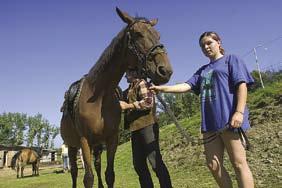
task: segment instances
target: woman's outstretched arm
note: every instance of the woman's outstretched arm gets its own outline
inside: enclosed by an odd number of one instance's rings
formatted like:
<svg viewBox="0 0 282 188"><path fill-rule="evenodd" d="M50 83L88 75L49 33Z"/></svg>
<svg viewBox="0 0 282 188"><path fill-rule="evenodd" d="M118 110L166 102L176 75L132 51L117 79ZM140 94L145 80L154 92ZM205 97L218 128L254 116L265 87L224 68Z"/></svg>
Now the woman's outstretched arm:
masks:
<svg viewBox="0 0 282 188"><path fill-rule="evenodd" d="M156 86L154 85L149 88L150 89L155 91L156 92L173 93L184 93L189 91L190 89L191 91L191 86L189 84L185 83L180 83L182 84L177 84L169 86L165 85L160 86Z"/></svg>

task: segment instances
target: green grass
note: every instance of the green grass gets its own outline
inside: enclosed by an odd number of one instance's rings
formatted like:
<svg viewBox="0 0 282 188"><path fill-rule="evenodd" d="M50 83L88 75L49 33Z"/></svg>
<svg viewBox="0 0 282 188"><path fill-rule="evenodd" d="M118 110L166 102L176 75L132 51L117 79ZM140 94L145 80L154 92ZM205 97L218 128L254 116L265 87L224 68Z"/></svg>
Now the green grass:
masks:
<svg viewBox="0 0 282 188"><path fill-rule="evenodd" d="M264 89L262 88L257 89L256 91L249 94L248 99L248 103L250 104L250 108L261 108L270 104L274 102L277 102L279 97L281 98L282 90L282 82L276 82L269 85L267 85Z"/></svg>
<svg viewBox="0 0 282 188"><path fill-rule="evenodd" d="M46 169L41 168L40 172L40 176L36 177L28 177L21 179L16 179L15 172L5 177L0 176L0 188L28 188L32 187L37 188L58 188L71 187L71 178L70 173L63 173L57 174L53 172L56 170L61 170L60 168ZM175 188L195 187L204 188L215 187L215 183L204 164L204 163L199 162L191 164L190 161L183 158L183 163L190 164L189 166L192 166L192 169L186 169L185 170L186 166L176 166L172 159L166 161L171 177L173 184ZM139 186L138 178L133 168L132 161L131 150L131 146L130 141L118 147L115 162L115 172L116 176L115 185L116 188L138 188ZM171 125L161 130L161 142L164 144L163 140L175 134L175 127ZM83 169L79 169L78 182L78 188L83 187L83 177L84 173ZM157 178L152 170L151 172L155 186L155 187L159 187ZM104 152L102 157L103 159L102 165L103 171L102 175L104 174L105 168L105 159L106 157ZM97 187L97 179L95 175L95 180L94 187ZM169 158L164 157L164 161ZM26 173L24 174L27 176L30 174ZM175 159L179 161L179 158Z"/></svg>
<svg viewBox="0 0 282 188"><path fill-rule="evenodd" d="M167 125L169 126L162 127L160 131L160 141L163 157L169 171L174 188L205 188L216 187L215 181L214 181L205 164L205 159L204 161L202 146L196 146L186 145L180 133L179 133L174 125ZM57 174L53 172L56 170L60 170L60 168L55 169L40 169L40 176L36 177L29 177L21 179L16 179L15 172L12 174L2 179L0 175L0 188L10 188L15 187L24 188L28 188L32 187L37 188L43 188L47 187L58 188L71 187L71 178L70 173ZM119 146L117 152L115 160L115 188L138 188L139 186L138 178L133 168L131 150L131 143L128 142ZM195 116L189 120L185 119L179 123L194 136L199 135L199 116ZM83 180L84 171L80 168L78 178L78 188L83 187L82 178ZM152 170L151 172L155 187L159 187L157 178ZM105 152L103 152L102 159L103 176L105 169ZM95 175L95 180L94 187L97 187L97 179Z"/></svg>
<svg viewBox="0 0 282 188"><path fill-rule="evenodd" d="M29 175L31 174L25 173L25 178L21 178L17 179L16 177L16 173L15 172L9 175L10 176L1 177L0 180L0 187L3 188L45 188L60 187L62 188L67 187L71 187L70 175L69 173L65 173L57 174L53 172L55 169L42 170L41 168L40 172L40 176L35 176L33 177ZM80 185L82 186L77 186L82 188L84 186ZM81 173L78 175L81 176Z"/></svg>
<svg viewBox="0 0 282 188"><path fill-rule="evenodd" d="M164 160L167 165L172 181L174 188L190 187L197 188L205 188L216 187L215 183L207 168L206 168L202 152L201 147L184 146L183 140L180 134L176 130L175 125L169 125L162 128L160 132L160 141ZM12 187L27 188L34 187L45 188L49 187L56 188L71 187L71 178L70 173L57 174L53 172L56 170L60 170L60 168L55 169L40 169L40 177L29 177L21 179L16 179L15 172L9 176L0 179L0 188L8 188ZM131 150L131 143L129 142L119 146L117 152L115 160L115 172L116 176L115 185L116 188L138 188L139 186L138 178L133 168ZM192 132L198 133L198 128L194 127L194 129L187 125L188 120L182 120L181 124ZM78 187L83 187L82 178L83 180L84 171L80 168L78 179ZM157 178L152 170L151 172L155 187L159 187ZM103 176L105 169L105 151L102 157ZM198 122L197 117L195 120L189 122L191 123ZM97 179L95 175L95 187L97 186ZM185 147L184 152L182 147Z"/></svg>

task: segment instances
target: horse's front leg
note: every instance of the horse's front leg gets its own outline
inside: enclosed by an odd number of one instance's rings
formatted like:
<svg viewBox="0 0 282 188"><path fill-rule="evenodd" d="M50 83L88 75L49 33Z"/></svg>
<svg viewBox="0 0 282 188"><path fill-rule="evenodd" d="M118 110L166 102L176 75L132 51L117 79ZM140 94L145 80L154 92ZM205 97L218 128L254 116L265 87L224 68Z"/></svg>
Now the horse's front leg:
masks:
<svg viewBox="0 0 282 188"><path fill-rule="evenodd" d="M118 141L118 131L117 133L108 139L106 143L107 147L107 166L105 174L106 178L106 182L108 186L108 188L113 188L114 183L115 179L114 166L114 162L115 154L117 149Z"/></svg>
<svg viewBox="0 0 282 188"><path fill-rule="evenodd" d="M68 151L69 159L71 167L72 184L72 187L75 188L77 187L77 176L78 172L77 163L77 153L78 149L74 147L69 147Z"/></svg>
<svg viewBox="0 0 282 188"><path fill-rule="evenodd" d="M24 170L24 166L21 166L21 178L25 177L24 176L23 172Z"/></svg>
<svg viewBox="0 0 282 188"><path fill-rule="evenodd" d="M92 154L91 155L92 150L86 138L84 137L83 136L80 140L81 142L81 146L82 152L85 168L85 173L83 181L85 188L92 188L94 183L94 177L91 164L93 159Z"/></svg>
<svg viewBox="0 0 282 188"><path fill-rule="evenodd" d="M101 176L101 156L103 148L102 144L100 144L94 147L94 164L98 179L98 188L104 188Z"/></svg>

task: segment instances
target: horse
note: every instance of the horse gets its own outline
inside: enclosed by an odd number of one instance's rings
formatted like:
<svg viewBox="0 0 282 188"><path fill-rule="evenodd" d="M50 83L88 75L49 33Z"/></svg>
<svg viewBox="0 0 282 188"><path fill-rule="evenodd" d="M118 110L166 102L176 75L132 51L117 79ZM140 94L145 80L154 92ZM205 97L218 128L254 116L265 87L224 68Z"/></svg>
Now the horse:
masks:
<svg viewBox="0 0 282 188"><path fill-rule="evenodd" d="M11 164L12 169L14 169L14 171L16 167L17 174L17 178L19 178L19 172L21 169L21 178L25 177L24 176L23 172L26 165L31 164L32 166L32 176L38 176L39 174L39 170L40 156L36 151L32 149L26 148L27 149L23 149L18 152L13 156Z"/></svg>
<svg viewBox="0 0 282 188"><path fill-rule="evenodd" d="M121 110L118 98L115 94L115 90L126 70L136 68L143 73L156 85L163 84L168 82L173 72L165 48L160 42L160 36L154 27L157 23L158 19L149 20L142 17L135 18L117 8L116 9L117 14L126 25L117 35L110 44L104 51L96 63L83 78L79 81L78 86L74 88L73 103L66 108L63 108L63 114L61 120L61 136L64 141L69 147L69 156L71 168L72 183L72 187L75 188L77 183L77 165L76 158L78 149L81 148L85 167L85 172L83 180L84 186L87 188L93 187L94 177L91 164L93 151L101 144L105 144L107 153L107 165L105 173L105 178L108 188L113 188L115 179L114 166L114 159L118 143L118 133L121 116ZM103 188L102 180L98 177L98 187ZM69 98L67 94L66 98Z"/></svg>

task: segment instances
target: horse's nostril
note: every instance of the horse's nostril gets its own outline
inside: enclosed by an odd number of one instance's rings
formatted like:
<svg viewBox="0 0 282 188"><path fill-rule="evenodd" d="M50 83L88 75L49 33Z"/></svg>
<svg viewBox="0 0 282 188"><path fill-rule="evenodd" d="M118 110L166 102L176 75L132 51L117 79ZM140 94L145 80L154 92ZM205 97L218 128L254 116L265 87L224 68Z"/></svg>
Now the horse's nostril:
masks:
<svg viewBox="0 0 282 188"><path fill-rule="evenodd" d="M158 72L161 76L165 76L166 74L165 68L163 66L159 66L158 68Z"/></svg>

